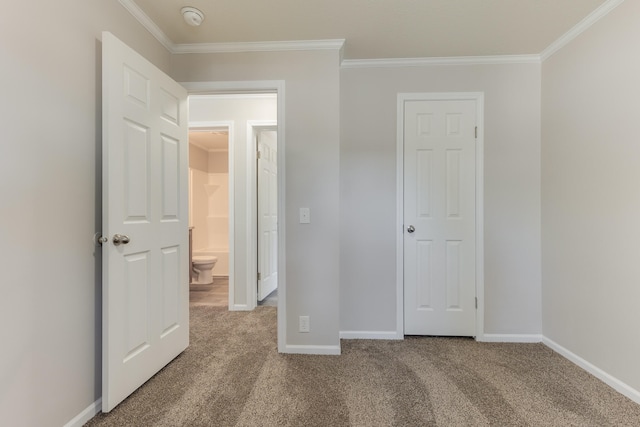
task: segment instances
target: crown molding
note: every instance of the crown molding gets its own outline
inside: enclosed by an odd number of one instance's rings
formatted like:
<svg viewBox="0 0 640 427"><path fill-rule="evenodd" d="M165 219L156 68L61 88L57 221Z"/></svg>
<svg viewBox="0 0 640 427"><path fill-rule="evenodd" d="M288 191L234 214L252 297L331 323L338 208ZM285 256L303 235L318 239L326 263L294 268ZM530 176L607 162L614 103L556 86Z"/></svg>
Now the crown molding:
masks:
<svg viewBox="0 0 640 427"><path fill-rule="evenodd" d="M342 60L342 68L370 68L403 67L429 66L440 65L479 65L502 64L539 64L541 61L540 55L535 54L533 55L512 55L478 56L446 57L419 58L401 58L379 59L347 60Z"/></svg>
<svg viewBox="0 0 640 427"><path fill-rule="evenodd" d="M217 100L215 101L224 100L270 100L277 101L277 93L265 92L267 93L233 93L211 94L197 95L197 100Z"/></svg>
<svg viewBox="0 0 640 427"><path fill-rule="evenodd" d="M607 0L600 6L558 39L546 48L540 55L542 61L544 61L566 45L585 31L623 2L625 0Z"/></svg>
<svg viewBox="0 0 640 427"><path fill-rule="evenodd" d="M130 13L161 43L170 53L174 53L175 45L167 36L135 2L134 0L119 0L120 4Z"/></svg>
<svg viewBox="0 0 640 427"><path fill-rule="evenodd" d="M206 147L206 145L198 143L193 142L189 142L189 144L197 147L207 153L228 153L230 149L226 148L210 148Z"/></svg>
<svg viewBox="0 0 640 427"><path fill-rule="evenodd" d="M339 39L299 41L244 42L230 43L210 43L176 44L172 42L169 38L135 2L135 0L119 0L120 4L130 13L172 54L205 53L224 53L289 51L312 50L338 50L342 51L345 43L345 39Z"/></svg>
<svg viewBox="0 0 640 427"><path fill-rule="evenodd" d="M328 40L277 41L265 42L246 42L224 43L206 43L184 44L177 44L173 46L173 53L181 54L196 53L230 53L253 52L295 51L306 50L341 50L345 44L345 39L330 39Z"/></svg>
<svg viewBox="0 0 640 427"><path fill-rule="evenodd" d="M342 60L345 39L314 40L304 41L241 42L237 43L209 43L175 44L168 37L133 0L119 0L120 4L130 13L172 54L205 53L220 53L263 52L307 50L340 50L341 68L370 68L448 65L524 64L541 63L547 59L621 4L625 0L607 0L600 6L558 39L551 44L540 54L524 55L507 55L483 56L449 57L406 58L347 60Z"/></svg>

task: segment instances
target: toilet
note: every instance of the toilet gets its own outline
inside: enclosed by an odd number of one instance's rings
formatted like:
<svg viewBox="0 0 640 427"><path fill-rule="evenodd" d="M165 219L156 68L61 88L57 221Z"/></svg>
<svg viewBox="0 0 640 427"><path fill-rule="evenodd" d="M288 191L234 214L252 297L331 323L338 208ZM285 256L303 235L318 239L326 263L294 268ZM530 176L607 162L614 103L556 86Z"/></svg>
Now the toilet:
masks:
<svg viewBox="0 0 640 427"><path fill-rule="evenodd" d="M212 271L217 261L217 256L192 256L193 284L209 284L213 283L213 278Z"/></svg>

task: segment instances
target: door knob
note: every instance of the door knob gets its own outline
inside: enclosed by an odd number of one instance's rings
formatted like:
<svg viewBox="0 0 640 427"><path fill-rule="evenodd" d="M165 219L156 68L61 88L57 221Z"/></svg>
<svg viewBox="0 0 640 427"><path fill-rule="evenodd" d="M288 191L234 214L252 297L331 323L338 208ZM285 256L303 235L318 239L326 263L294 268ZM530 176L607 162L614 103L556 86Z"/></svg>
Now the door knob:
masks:
<svg viewBox="0 0 640 427"><path fill-rule="evenodd" d="M117 246L121 244L127 244L130 242L130 238L126 235L115 234L112 240L115 246L116 245Z"/></svg>
<svg viewBox="0 0 640 427"><path fill-rule="evenodd" d="M412 225L411 225L407 228L407 232L409 233L413 233L415 231L415 227Z"/></svg>

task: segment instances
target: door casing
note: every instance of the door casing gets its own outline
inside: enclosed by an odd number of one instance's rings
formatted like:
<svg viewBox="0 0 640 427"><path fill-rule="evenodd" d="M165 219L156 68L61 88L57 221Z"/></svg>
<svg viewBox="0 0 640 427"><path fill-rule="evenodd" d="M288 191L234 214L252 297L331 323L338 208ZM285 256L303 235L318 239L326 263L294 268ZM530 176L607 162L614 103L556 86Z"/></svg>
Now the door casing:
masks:
<svg viewBox="0 0 640 427"><path fill-rule="evenodd" d="M397 199L396 228L397 232L396 253L396 339L403 339L404 335L404 197L404 107L405 101L472 100L476 102L478 133L476 141L476 246L476 292L478 304L476 315L476 341L484 341L484 213L484 167L484 92L446 92L444 93L399 93L397 97L397 143L396 148L397 166L396 189Z"/></svg>

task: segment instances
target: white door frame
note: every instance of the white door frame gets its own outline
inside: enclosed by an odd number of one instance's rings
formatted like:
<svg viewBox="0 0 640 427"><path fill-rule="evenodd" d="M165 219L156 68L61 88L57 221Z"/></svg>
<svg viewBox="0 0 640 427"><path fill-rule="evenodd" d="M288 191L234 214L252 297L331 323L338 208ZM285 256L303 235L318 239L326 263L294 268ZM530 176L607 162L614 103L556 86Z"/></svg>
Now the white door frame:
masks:
<svg viewBox="0 0 640 427"><path fill-rule="evenodd" d="M277 93L277 148L278 176L277 180L279 225L278 230L278 272L277 340L279 352L286 352L286 261L285 257L286 251L286 243L285 164L285 80L269 80L265 81L221 81L199 82L181 82L190 95L235 94L248 93ZM251 282L249 274L248 276L246 293L248 300L248 309L253 309L257 305L256 286L256 281ZM256 264L252 267L253 275L257 281L257 256L253 255ZM251 206L255 206L255 202L251 200L251 205L248 205L248 216L252 211ZM229 182L231 192L233 179L230 168ZM230 277L235 266L231 264L231 253L230 256ZM251 242L247 242L247 248L256 246ZM253 166L247 170L256 172ZM252 259L250 253L247 259ZM247 156L248 163L251 156ZM229 235L233 234L232 228ZM251 268L247 264L247 269ZM252 197L248 194L248 198Z"/></svg>
<svg viewBox="0 0 640 427"><path fill-rule="evenodd" d="M234 270L230 267L234 264L234 259L235 235L231 232L235 226L235 217L234 211L235 207L234 178L234 151L228 148L228 168L229 172L228 189L228 231L229 229L228 254L229 273L228 280L228 305L231 309L234 300L235 284ZM217 130L221 128L226 128L228 132L228 147L231 147L234 140L234 121L189 121L189 131L194 130L198 131ZM193 210L192 207L192 199L190 193L189 204L189 213L190 225L193 224L192 217ZM190 183L192 181L190 172Z"/></svg>
<svg viewBox="0 0 640 427"><path fill-rule="evenodd" d="M249 229L247 235L247 248L250 244L258 242L257 212L258 208L257 203L258 190L257 185L257 179L256 136L259 131L264 130L273 130L278 132L277 121L267 120L248 120L246 131L247 140L246 142L249 155L247 157L248 188L247 195L247 210ZM257 304L257 270L258 272L257 245L256 250L248 259L246 276L248 279L249 284L253 283L247 294L249 299L249 309L252 310L256 308ZM278 211L278 218L281 212ZM278 224L280 224L279 217Z"/></svg>
<svg viewBox="0 0 640 427"><path fill-rule="evenodd" d="M404 197L404 107L405 101L470 100L476 101L478 132L476 143L476 256L475 262L477 307L476 316L476 341L484 341L484 199L483 167L484 151L484 92L448 92L446 93L399 93L397 97L397 202L396 227L397 231L396 255L396 339L403 339L404 335Z"/></svg>

